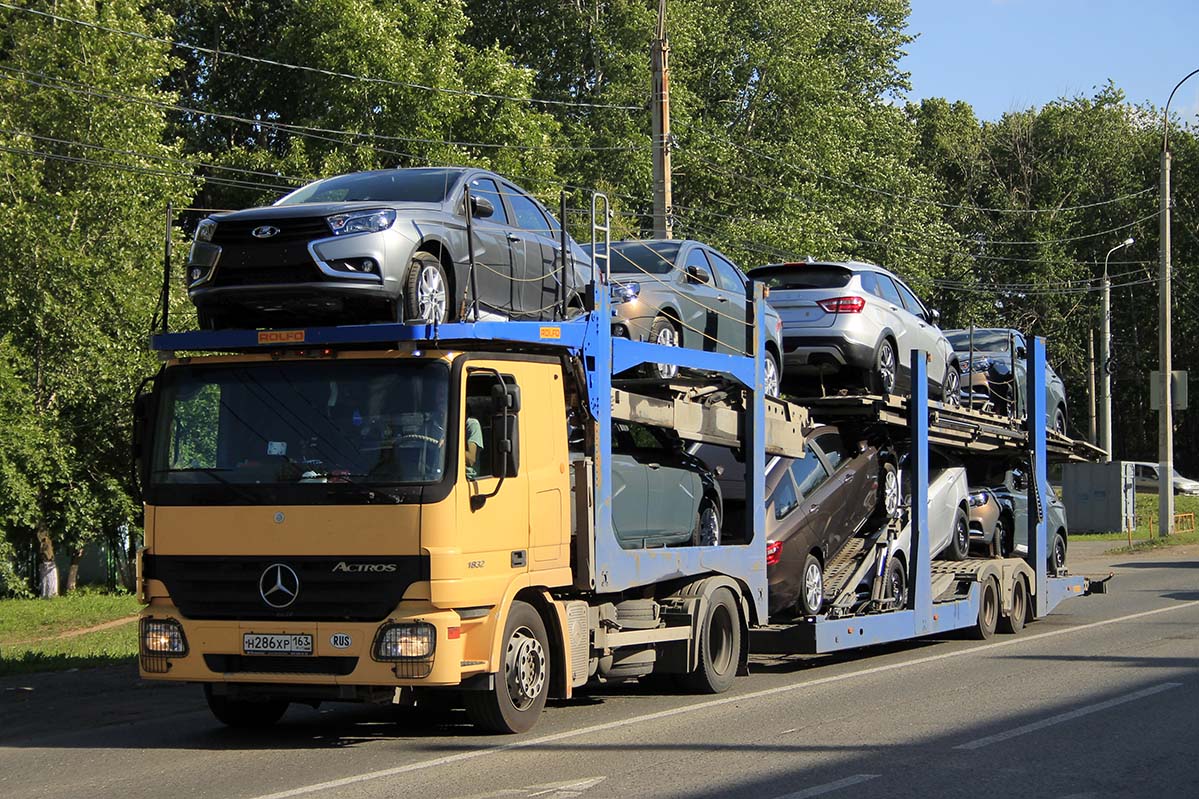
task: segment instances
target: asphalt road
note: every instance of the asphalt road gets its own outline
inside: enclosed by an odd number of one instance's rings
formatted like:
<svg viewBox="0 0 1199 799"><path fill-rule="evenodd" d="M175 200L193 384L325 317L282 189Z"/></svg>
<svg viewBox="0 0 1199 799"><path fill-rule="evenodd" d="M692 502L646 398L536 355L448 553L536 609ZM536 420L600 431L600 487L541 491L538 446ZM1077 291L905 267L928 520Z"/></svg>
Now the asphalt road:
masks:
<svg viewBox="0 0 1199 799"><path fill-rule="evenodd" d="M393 708L334 706L292 708L278 728L252 735L225 730L209 717L197 687L142 683L126 668L0 679L0 797L122 797L353 798L520 797L603 799L610 797L742 797L760 799L907 797L1198 797L1199 776L1199 546L1113 559L1080 544L1070 553L1073 572L1116 575L1112 594L1071 600L1018 636L997 636L993 641L939 640L865 651L849 656L752 660L752 673L722 697L661 695L634 685L601 688L550 708L532 733L501 738L477 734L455 713L431 726Z"/></svg>

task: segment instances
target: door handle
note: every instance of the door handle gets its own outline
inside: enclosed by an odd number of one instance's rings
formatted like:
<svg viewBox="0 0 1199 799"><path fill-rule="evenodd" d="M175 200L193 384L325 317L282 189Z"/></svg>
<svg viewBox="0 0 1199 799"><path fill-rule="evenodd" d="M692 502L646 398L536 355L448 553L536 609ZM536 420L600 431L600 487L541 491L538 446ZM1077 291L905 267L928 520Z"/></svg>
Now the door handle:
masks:
<svg viewBox="0 0 1199 799"><path fill-rule="evenodd" d="M891 307L890 305L890 310L895 311L899 311L900 309L896 306L892 305Z"/></svg>
<svg viewBox="0 0 1199 799"><path fill-rule="evenodd" d="M717 301L721 303L727 303L728 301L727 297L719 296L721 297L717 297Z"/></svg>
<svg viewBox="0 0 1199 799"><path fill-rule="evenodd" d="M657 470L661 468L660 464L654 463L649 463L651 464L647 464L647 468L654 470Z"/></svg>
<svg viewBox="0 0 1199 799"><path fill-rule="evenodd" d="M849 482L853 480L855 473L849 472L844 475L843 480L845 482Z"/></svg>
<svg viewBox="0 0 1199 799"><path fill-rule="evenodd" d="M506 236L507 240L511 242L515 242L520 240L520 235L513 233L507 233Z"/></svg>
<svg viewBox="0 0 1199 799"><path fill-rule="evenodd" d="M817 504L811 504L809 508L809 512L811 513L815 513L819 511L819 505Z"/></svg>

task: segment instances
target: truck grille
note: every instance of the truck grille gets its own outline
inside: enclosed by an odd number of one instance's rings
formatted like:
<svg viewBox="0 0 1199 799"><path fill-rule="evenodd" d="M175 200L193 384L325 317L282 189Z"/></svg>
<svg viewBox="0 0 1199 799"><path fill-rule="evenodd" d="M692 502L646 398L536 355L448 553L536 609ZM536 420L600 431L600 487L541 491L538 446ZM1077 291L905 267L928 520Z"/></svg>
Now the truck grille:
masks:
<svg viewBox="0 0 1199 799"><path fill-rule="evenodd" d="M212 241L223 248L213 279L213 286L234 286L260 284L283 284L320 281L321 274L306 247L310 241L330 237L331 233L323 217L219 222ZM264 224L279 228L279 233L267 239L253 238L252 231Z"/></svg>
<svg viewBox="0 0 1199 799"><path fill-rule="evenodd" d="M248 673L267 674L302 674L344 676L351 674L357 666L358 657L348 656L325 656L311 657L289 656L257 656L206 654L204 658L206 665L211 671L226 674Z"/></svg>
<svg viewBox="0 0 1199 799"><path fill-rule="evenodd" d="M180 612L185 618L221 620L381 621L394 610L411 584L429 578L428 556L400 556L284 557L250 556L227 557L147 555L144 560L144 576L163 581ZM273 607L265 601L260 591L260 581L267 569L280 564L294 572L298 585L294 602L283 608ZM352 571L358 565L383 566L394 565L394 571ZM351 570L333 571L341 563L347 564ZM265 580L273 586L273 575Z"/></svg>

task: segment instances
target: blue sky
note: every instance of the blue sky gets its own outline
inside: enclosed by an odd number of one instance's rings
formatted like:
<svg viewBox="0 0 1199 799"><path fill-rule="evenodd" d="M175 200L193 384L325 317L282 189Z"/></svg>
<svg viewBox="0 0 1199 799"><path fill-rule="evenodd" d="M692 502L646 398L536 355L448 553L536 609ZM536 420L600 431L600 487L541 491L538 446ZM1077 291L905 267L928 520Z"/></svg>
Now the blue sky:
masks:
<svg viewBox="0 0 1199 799"><path fill-rule="evenodd" d="M945 0L911 0L908 34L921 34L909 47L900 67L911 74L911 101L933 96L970 102L979 118L993 121L1006 112L1040 105L1064 95L1091 94L1111 78L1132 103L1151 102L1161 108L1175 84L1199 65L1199 0ZM1194 124L1199 108L1199 78L1198 74L1180 88L1171 106Z"/></svg>

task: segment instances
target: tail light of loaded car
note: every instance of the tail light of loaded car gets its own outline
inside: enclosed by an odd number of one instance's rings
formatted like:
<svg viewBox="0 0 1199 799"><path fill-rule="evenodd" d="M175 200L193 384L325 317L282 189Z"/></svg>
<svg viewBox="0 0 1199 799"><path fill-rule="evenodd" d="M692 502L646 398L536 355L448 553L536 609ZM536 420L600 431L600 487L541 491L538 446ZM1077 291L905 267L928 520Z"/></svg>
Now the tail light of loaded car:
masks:
<svg viewBox="0 0 1199 799"><path fill-rule="evenodd" d="M777 564L781 558L781 553L783 546L783 542L779 541L768 541L766 548L766 563L768 566Z"/></svg>
<svg viewBox="0 0 1199 799"><path fill-rule="evenodd" d="M845 296L841 297L831 298L818 301L821 308L828 313L859 313L864 310L866 302L864 298L859 296Z"/></svg>

